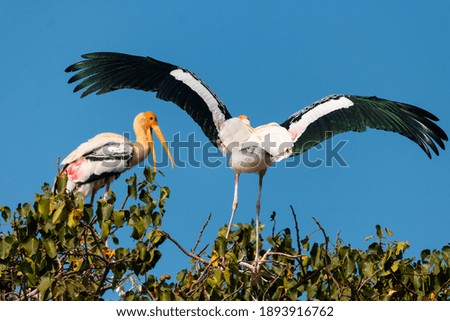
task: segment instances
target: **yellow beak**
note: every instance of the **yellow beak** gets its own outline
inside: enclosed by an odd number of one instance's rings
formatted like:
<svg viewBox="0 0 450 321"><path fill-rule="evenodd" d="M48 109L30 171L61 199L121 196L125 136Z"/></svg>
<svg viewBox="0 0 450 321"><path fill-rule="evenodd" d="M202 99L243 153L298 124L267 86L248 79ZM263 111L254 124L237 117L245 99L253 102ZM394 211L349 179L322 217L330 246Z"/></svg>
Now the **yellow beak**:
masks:
<svg viewBox="0 0 450 321"><path fill-rule="evenodd" d="M152 125L149 130L149 141L150 147L152 151L152 154L154 166L154 170L156 173L156 153L155 151L153 137L152 132L154 131L156 135L160 141L163 147L167 153L171 163L173 169L174 165L174 162L171 154L165 139L159 126L160 125Z"/></svg>

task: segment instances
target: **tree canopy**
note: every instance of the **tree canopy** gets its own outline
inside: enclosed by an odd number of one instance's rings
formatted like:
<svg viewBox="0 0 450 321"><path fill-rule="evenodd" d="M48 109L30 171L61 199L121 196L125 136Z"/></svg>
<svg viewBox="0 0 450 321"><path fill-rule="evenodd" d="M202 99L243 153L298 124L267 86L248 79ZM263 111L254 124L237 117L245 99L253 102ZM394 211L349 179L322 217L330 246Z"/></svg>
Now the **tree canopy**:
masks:
<svg viewBox="0 0 450 321"><path fill-rule="evenodd" d="M204 230L192 237L197 240L193 250L187 250L163 229L165 204L170 195L170 188L157 185L155 172L145 167L142 181L135 174L126 180L129 193L119 206L114 193L110 192L108 200L98 200L93 206L84 203L82 194L52 193L49 185L45 184L32 203L19 204L14 211L6 206L0 206L0 300L101 300L110 292L119 300L392 300L450 300L450 246L444 245L441 249L423 250L418 259L406 257L409 243L391 240L392 231L377 225L373 235L366 238L368 245L366 249L353 248L338 237L332 241L319 222L313 218L318 228L309 235L300 237L295 210L290 208L295 228L276 231L274 224L270 235L264 240L260 237L259 265L255 265L255 224L241 224L225 239L226 227L220 228L210 247L196 250ZM180 267L175 279L171 275L155 276L152 271L164 254L159 248L165 242L171 242L191 260L188 267ZM56 180L62 192L67 179L63 175ZM322 242L312 242L312 233L320 233ZM123 233L131 238L134 242L125 242ZM271 220L277 221L275 212ZM131 248L124 245L132 243Z"/></svg>

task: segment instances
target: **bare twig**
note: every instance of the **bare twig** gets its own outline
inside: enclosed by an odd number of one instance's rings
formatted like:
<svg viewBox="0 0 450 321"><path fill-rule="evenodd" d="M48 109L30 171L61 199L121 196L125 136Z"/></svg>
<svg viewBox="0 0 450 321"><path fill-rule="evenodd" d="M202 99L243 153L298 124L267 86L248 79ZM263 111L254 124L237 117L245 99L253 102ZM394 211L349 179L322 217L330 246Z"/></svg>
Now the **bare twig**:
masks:
<svg viewBox="0 0 450 321"><path fill-rule="evenodd" d="M60 167L61 165L60 163L61 159L60 155L58 155L56 164L57 168L57 175L59 175L61 171Z"/></svg>
<svg viewBox="0 0 450 321"><path fill-rule="evenodd" d="M398 282L401 287L408 292L414 295L418 295L416 294L418 293L408 287L406 283L405 285L397 276L396 273L392 273L391 275L392 275L394 279ZM390 269L391 271L393 270L391 269Z"/></svg>
<svg viewBox="0 0 450 321"><path fill-rule="evenodd" d="M328 252L328 248L329 238L326 233L324 229L319 222L313 215L312 217L319 229L322 233L324 237L325 240L326 252Z"/></svg>
<svg viewBox="0 0 450 321"><path fill-rule="evenodd" d="M280 252L273 252L269 253L273 256L274 255L283 256L288 258L297 259L301 258L301 257L300 253L299 255L292 255Z"/></svg>
<svg viewBox="0 0 450 321"><path fill-rule="evenodd" d="M216 262L219 258L217 258L213 260L209 262L208 261L207 267L206 265L204 269L196 281L197 284L201 282L202 280L206 280L206 278L204 278L205 274L210 271L209 270L209 269L212 264Z"/></svg>
<svg viewBox="0 0 450 321"><path fill-rule="evenodd" d="M300 234L299 229L297 218L297 216L292 205L290 205L291 212L294 220L295 225L296 235L297 241L298 253L301 254Z"/></svg>
<svg viewBox="0 0 450 321"><path fill-rule="evenodd" d="M160 232L171 241L185 254L190 257L203 263L207 264L210 262L200 257L193 253L189 252L185 249L174 239L167 233L163 231Z"/></svg>
<svg viewBox="0 0 450 321"><path fill-rule="evenodd" d="M294 209L292 205L290 205L292 215L294 220L296 233L296 240L298 249L299 257L297 258L298 262L299 265L302 272L303 276L306 275L306 272L303 266L301 259L301 241L299 227L298 223L297 216Z"/></svg>
<svg viewBox="0 0 450 321"><path fill-rule="evenodd" d="M96 290L95 296L99 296L102 290L104 290L103 287L104 284L110 271L110 267L111 266L107 265L101 279L100 283L98 285L97 292Z"/></svg>
<svg viewBox="0 0 450 321"><path fill-rule="evenodd" d="M209 244L207 244L196 254L199 256L208 248Z"/></svg>
<svg viewBox="0 0 450 321"><path fill-rule="evenodd" d="M244 283L241 283L241 286L236 290L229 294L225 296L224 297L222 300L222 301L226 301L234 295L243 289L244 285Z"/></svg>
<svg viewBox="0 0 450 321"><path fill-rule="evenodd" d="M284 266L282 271L278 274L277 273L271 282L267 287L266 290L263 295L262 300L265 301L266 296L269 290L273 288L272 287L275 283L276 281L280 279L283 274L286 270L286 266Z"/></svg>
<svg viewBox="0 0 450 321"><path fill-rule="evenodd" d="M336 280L332 274L328 266L329 262L328 257L328 252L329 238L324 229L319 222L313 215L312 217L318 227L322 233L324 237L325 241L325 247L324 262L324 266L329 278L331 278L333 282L338 288L339 290L340 286L339 284Z"/></svg>
<svg viewBox="0 0 450 321"><path fill-rule="evenodd" d="M376 275L383 270L380 268L375 271L370 276L363 280L363 278L361 278L361 282L356 290L356 293L359 295L360 292L366 283L367 283ZM395 279L395 274L394 277Z"/></svg>
<svg viewBox="0 0 450 321"><path fill-rule="evenodd" d="M255 271L255 266L252 265L243 261L238 261L238 264L242 266L248 268L253 274Z"/></svg>
<svg viewBox="0 0 450 321"><path fill-rule="evenodd" d="M128 200L130 196L130 194L127 194L127 195L124 200L120 208L120 211L124 210L124 206L125 208L126 203Z"/></svg>
<svg viewBox="0 0 450 321"><path fill-rule="evenodd" d="M199 277L195 280L187 294L188 296L192 296L200 287L200 291L203 283L206 282L207 278L205 277L206 273L209 273L210 271L210 266L220 258L217 258L217 259L210 261L205 267ZM194 285L195 287L195 288L193 287Z"/></svg>
<svg viewBox="0 0 450 321"><path fill-rule="evenodd" d="M439 293L443 291L449 287L450 283L450 279L446 281L436 293ZM436 299L435 297L434 302Z"/></svg>
<svg viewBox="0 0 450 321"><path fill-rule="evenodd" d="M202 227L200 232L198 236L195 244L191 252L194 253L198 245L199 244L204 231L206 228L211 218L212 214L212 212L210 212L205 222Z"/></svg>
<svg viewBox="0 0 450 321"><path fill-rule="evenodd" d="M19 298L20 300L24 300L28 301L30 298L33 299L39 299L39 290L36 286L36 288L28 293L27 294L25 289L25 293L21 296Z"/></svg>
<svg viewBox="0 0 450 321"><path fill-rule="evenodd" d="M264 254L261 259L260 262L266 262L267 257L270 255L272 255L271 248L269 248Z"/></svg>

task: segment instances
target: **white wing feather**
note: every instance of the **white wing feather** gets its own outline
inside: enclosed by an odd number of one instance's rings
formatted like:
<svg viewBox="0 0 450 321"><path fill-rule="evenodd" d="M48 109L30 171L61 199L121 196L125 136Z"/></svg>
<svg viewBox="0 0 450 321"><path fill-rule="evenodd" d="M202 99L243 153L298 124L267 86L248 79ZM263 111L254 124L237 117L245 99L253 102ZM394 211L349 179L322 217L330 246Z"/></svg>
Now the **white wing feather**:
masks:
<svg viewBox="0 0 450 321"><path fill-rule="evenodd" d="M131 142L123 136L113 133L103 133L97 135L85 142L80 145L66 157L61 161L61 165L67 165L88 154L97 149L110 143L116 143L123 147L127 144L131 144Z"/></svg>

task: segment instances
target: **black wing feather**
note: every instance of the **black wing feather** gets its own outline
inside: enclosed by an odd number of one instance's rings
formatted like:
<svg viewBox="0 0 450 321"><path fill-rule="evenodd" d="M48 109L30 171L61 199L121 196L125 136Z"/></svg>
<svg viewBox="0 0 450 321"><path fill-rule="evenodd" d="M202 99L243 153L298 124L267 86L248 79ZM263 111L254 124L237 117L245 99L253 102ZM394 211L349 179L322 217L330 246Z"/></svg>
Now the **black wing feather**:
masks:
<svg viewBox="0 0 450 321"><path fill-rule="evenodd" d="M81 55L85 60L76 63L66 68L65 72L77 72L69 79L68 83L80 82L74 89L74 93L83 90L82 98L92 93L103 94L120 89L129 88L157 93L156 98L175 103L189 114L201 127L205 134L216 147L219 143L218 130L214 124L213 117L206 103L201 96L184 83L174 78L170 73L178 69L188 73L205 87L217 102L219 108L225 120L232 117L223 103L196 75L189 71L174 65L151 58L111 52L98 52Z"/></svg>
<svg viewBox="0 0 450 321"><path fill-rule="evenodd" d="M307 126L295 143L293 155L297 155L304 152L327 139L339 133L350 131L362 132L369 128L395 132L400 134L410 139L420 146L425 153L431 158L430 148L436 155L440 155L436 143L440 148L445 149L444 141L448 141L448 135L435 123L439 119L434 115L420 107L371 96L371 97L347 95L333 95L324 98L290 116L282 125L289 130L293 126L301 121L304 116L312 112L317 112L317 108L324 108L324 103L344 97L348 99L353 103L352 107L337 109L318 118Z"/></svg>

